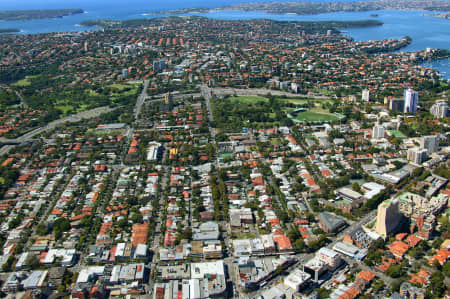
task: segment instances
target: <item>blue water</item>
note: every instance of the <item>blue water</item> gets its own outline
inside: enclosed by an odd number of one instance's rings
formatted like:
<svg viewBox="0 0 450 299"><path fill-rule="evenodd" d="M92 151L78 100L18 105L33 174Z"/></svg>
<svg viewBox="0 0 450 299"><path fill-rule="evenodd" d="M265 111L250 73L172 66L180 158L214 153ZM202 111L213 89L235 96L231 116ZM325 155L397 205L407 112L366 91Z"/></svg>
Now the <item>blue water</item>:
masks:
<svg viewBox="0 0 450 299"><path fill-rule="evenodd" d="M119 20L152 17L143 14L150 12L180 8L197 7L214 7L244 2L269 2L270 0L170 0L161 1L147 0L63 0L14 0L12 1L0 1L0 10L25 9L72 8L83 8L87 13L62 18L41 20L23 21L0 21L0 28L19 28L25 33L59 32L68 31L93 30L92 28L78 26L81 21L96 19L110 19ZM301 21L330 20L361 20L374 18L369 15L375 13L379 14L378 20L384 22L384 26L354 29L348 29L345 33L357 40L378 40L390 38L399 38L408 35L412 37L413 42L401 51L411 51L422 50L428 47L450 49L450 20L421 16L425 11L392 11L333 13L314 15L301 16L284 14L280 15L268 14L260 12L223 11L219 12L197 14L211 18L236 20L262 18L281 20L297 20ZM450 59L440 60L426 65L438 69L445 78L450 79ZM334 1L332 0L314 0L318 2Z"/></svg>

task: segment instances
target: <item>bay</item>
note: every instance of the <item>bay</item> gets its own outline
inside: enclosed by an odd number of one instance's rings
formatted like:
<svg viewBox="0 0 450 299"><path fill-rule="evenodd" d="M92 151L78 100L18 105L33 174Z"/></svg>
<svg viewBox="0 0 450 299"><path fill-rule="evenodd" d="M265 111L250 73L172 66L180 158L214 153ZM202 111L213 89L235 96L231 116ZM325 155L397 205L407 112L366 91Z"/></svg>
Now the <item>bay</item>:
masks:
<svg viewBox="0 0 450 299"><path fill-rule="evenodd" d="M381 11L328 13L315 15L269 14L262 12L224 11L207 13L194 14L216 19L239 20L262 18L284 21L321 21L334 20L338 21L376 19L382 21L385 25L375 27L346 29L344 33L357 40L379 40L391 38L400 38L408 35L412 37L413 41L410 45L400 50L405 52L421 50L428 48L439 48L450 49L450 20L422 16L426 11ZM211 1L189 0L168 0L164 1L140 0L117 1L95 0L19 0L15 1L0 1L0 10L27 9L76 8L83 8L87 13L54 19L50 19L23 21L0 21L0 28L19 28L23 34L93 30L97 28L79 26L82 21L100 19L123 20L141 18L151 18L156 16L144 15L150 12L193 7L215 7L245 2L267 2L271 0L217 0ZM450 59L445 59L422 64L427 67L432 67L438 70L444 78L450 79ZM318 2L329 2L333 0L314 0ZM377 18L371 17L374 13L379 14Z"/></svg>

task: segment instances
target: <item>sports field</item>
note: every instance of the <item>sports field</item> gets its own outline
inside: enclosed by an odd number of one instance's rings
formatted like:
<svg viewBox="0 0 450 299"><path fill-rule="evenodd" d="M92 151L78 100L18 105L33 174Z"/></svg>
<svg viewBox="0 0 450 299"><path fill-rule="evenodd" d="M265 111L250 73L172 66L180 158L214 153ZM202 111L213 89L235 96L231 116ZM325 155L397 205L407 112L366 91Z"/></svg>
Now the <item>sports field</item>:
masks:
<svg viewBox="0 0 450 299"><path fill-rule="evenodd" d="M335 121L339 119L336 115L325 113L314 112L310 111L305 111L307 112L301 112L297 114L294 118L296 120L300 121L313 122L317 121L318 122L330 122Z"/></svg>

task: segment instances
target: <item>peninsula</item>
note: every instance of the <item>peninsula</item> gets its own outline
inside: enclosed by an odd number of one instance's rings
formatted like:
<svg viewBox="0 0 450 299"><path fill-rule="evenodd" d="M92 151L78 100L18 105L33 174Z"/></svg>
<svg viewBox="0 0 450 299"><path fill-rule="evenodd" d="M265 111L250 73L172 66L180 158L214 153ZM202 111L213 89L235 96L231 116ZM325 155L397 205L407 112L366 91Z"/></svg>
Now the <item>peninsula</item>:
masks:
<svg viewBox="0 0 450 299"><path fill-rule="evenodd" d="M291 14L306 15L345 11L346 12L368 11L385 10L418 10L441 11L446 11L450 10L450 5L448 1L434 0L383 0L378 0L374 1L337 2L329 2L325 3L319 2L275 2L253 3L242 3L214 8L189 8L164 11L148 14L176 14L199 13L205 13L217 11L233 10L240 11L261 11L274 14Z"/></svg>
<svg viewBox="0 0 450 299"><path fill-rule="evenodd" d="M85 13L82 9L49 9L47 10L20 10L0 11L0 20L5 21L20 21L42 19L57 18L61 18L65 16Z"/></svg>
<svg viewBox="0 0 450 299"><path fill-rule="evenodd" d="M20 32L20 29L12 28L0 28L0 34L11 33L16 33Z"/></svg>
<svg viewBox="0 0 450 299"><path fill-rule="evenodd" d="M372 20L368 20L348 21L297 21L290 23L295 24L304 30L315 30L319 32L327 32L327 30L331 30L335 33L339 32L338 28L359 28L368 27L379 26L383 25L383 22L376 20ZM120 21L104 20L89 20L81 22L80 25L90 27L95 26L103 28L131 28L136 27L147 26L155 22L151 19L133 19L129 20ZM192 20L203 19L207 19L199 16L192 16L188 19ZM169 17L173 20L178 20L178 17ZM274 23L278 23L275 20Z"/></svg>
<svg viewBox="0 0 450 299"><path fill-rule="evenodd" d="M450 13L440 13L438 14L422 14L422 16L431 17L446 19L450 20Z"/></svg>

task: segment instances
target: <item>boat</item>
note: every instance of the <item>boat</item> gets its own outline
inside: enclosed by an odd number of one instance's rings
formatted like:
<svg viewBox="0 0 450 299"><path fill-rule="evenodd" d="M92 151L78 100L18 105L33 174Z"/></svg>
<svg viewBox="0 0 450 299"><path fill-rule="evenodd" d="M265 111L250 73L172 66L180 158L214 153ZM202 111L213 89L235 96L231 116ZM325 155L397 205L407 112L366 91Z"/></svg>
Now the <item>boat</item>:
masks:
<svg viewBox="0 0 450 299"><path fill-rule="evenodd" d="M369 16L374 17L379 17L379 14L372 14Z"/></svg>

